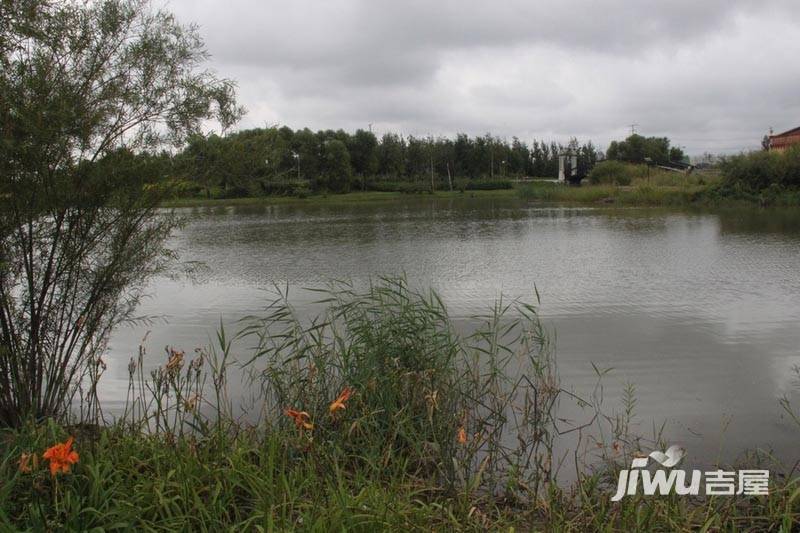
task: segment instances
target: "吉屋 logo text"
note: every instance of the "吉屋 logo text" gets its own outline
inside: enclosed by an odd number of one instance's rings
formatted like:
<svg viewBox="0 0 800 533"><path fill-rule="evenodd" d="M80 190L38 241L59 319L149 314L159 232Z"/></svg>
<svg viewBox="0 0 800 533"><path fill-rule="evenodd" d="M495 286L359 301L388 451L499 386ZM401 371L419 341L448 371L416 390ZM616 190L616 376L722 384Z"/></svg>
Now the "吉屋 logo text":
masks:
<svg viewBox="0 0 800 533"><path fill-rule="evenodd" d="M702 484L706 495L768 495L769 470L744 470L732 471L716 470L708 471L692 470L687 480L687 471L673 468L679 464L686 454L685 449L673 444L665 452L655 451L644 457L637 457L632 460L631 468L620 471L616 492L611 501L619 501L625 496L635 495L641 481L643 495L665 495L673 492L679 495L699 495ZM650 458L663 467L652 471L647 469Z"/></svg>

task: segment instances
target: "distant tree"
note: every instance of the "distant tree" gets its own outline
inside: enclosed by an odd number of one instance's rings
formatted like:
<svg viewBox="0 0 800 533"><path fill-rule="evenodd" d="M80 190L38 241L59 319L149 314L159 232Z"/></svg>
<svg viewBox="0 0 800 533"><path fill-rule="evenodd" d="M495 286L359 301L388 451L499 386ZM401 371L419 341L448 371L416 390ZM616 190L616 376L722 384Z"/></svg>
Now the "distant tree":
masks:
<svg viewBox="0 0 800 533"><path fill-rule="evenodd" d="M546 176L554 177L558 175L558 161L560 153L563 152L564 147L554 142L551 142L548 152L549 156L547 160Z"/></svg>
<svg viewBox="0 0 800 533"><path fill-rule="evenodd" d="M610 160L620 160L620 143L617 141L611 141L608 148L606 152L606 158Z"/></svg>
<svg viewBox="0 0 800 533"><path fill-rule="evenodd" d="M531 147L516 137L510 142L488 134L472 138L465 134L459 134L453 139L442 137L417 138L411 135L407 141L395 133L387 133L378 141L369 131L358 130L352 136L341 130L312 131L308 129L293 131L286 126L264 130L246 130L221 137L212 135L188 146L178 159L182 161L194 161L205 168L196 167L185 173L203 187L214 187L230 195L245 188L252 189L267 175L266 181L279 177L284 179L295 176L311 180L318 187L329 188L328 154L325 145L333 140L345 143L350 159L352 183L366 188L368 179L378 175L393 181L424 181L438 186L443 182L449 184L454 180L530 175L556 177L558 170L558 156L566 148L558 144L534 140ZM574 138L569 145L579 156L579 163L590 169L599 156L591 142L582 145ZM267 166L261 164L262 159L269 161Z"/></svg>
<svg viewBox="0 0 800 533"><path fill-rule="evenodd" d="M530 158L530 152L527 146L514 136L508 158L508 165L510 173L516 176L522 176L528 174L528 166Z"/></svg>
<svg viewBox="0 0 800 533"><path fill-rule="evenodd" d="M360 129L348 138L348 149L353 170L353 173L361 177L363 183L365 183L365 178L373 176L377 173L379 161L378 158L378 140L372 132Z"/></svg>
<svg viewBox="0 0 800 533"><path fill-rule="evenodd" d="M426 174L428 167L428 153L427 142L423 139L409 136L407 141L406 162L406 174L413 179L420 179Z"/></svg>
<svg viewBox="0 0 800 533"><path fill-rule="evenodd" d="M665 137L644 137L638 134L634 134L622 141L612 141L606 153L607 159L616 160L639 164L644 163L647 158L658 164L664 164L668 163L672 160L679 160L683 158L683 152L678 148L670 148L670 140Z"/></svg>
<svg viewBox="0 0 800 533"><path fill-rule="evenodd" d="M196 133L188 138L188 144L178 158L178 167L187 179L194 181L198 187L205 190L207 197L210 197L211 188L214 184L214 179L218 155L212 151L212 146L204 136Z"/></svg>
<svg viewBox="0 0 800 533"><path fill-rule="evenodd" d="M646 144L644 136L633 134L626 139L623 143L620 143L620 159L634 163L643 163L646 156Z"/></svg>
<svg viewBox="0 0 800 533"><path fill-rule="evenodd" d="M344 142L338 139L334 138L326 141L323 148L324 155L323 160L324 168L323 175L325 187L334 192L346 192L349 188L352 176L352 168L349 153Z"/></svg>
<svg viewBox="0 0 800 533"><path fill-rule="evenodd" d="M454 165L456 159L454 142L450 139L438 139L435 148L435 153L434 158L437 175L442 176L448 181L448 186L452 186L453 178L455 174Z"/></svg>
<svg viewBox="0 0 800 533"><path fill-rule="evenodd" d="M390 176L396 179L402 177L405 171L405 161L406 143L399 135L392 133L387 133L382 137L378 152L379 152L379 173L385 176Z"/></svg>
<svg viewBox="0 0 800 533"><path fill-rule="evenodd" d="M277 131L278 135L288 144L291 144L294 138L295 132L290 127L286 126L281 126Z"/></svg>
<svg viewBox="0 0 800 533"><path fill-rule="evenodd" d="M669 150L669 161L678 162L683 161L686 156L682 149L678 147L671 147Z"/></svg>
<svg viewBox="0 0 800 533"><path fill-rule="evenodd" d="M579 145L576 139L572 144L573 148L578 157L578 174L581 176L586 176L596 164L597 160L597 153L591 141L584 145Z"/></svg>
<svg viewBox="0 0 800 533"><path fill-rule="evenodd" d="M293 178L298 175L296 170L299 166L299 175L300 179L314 180L322 173L323 167L323 162L322 147L325 140L320 140L319 136L314 134L310 129L306 128L296 132L293 138L293 142L291 150L287 150L287 157L291 160L289 168L285 169L281 174ZM293 154L297 154L297 159L295 159Z"/></svg>
<svg viewBox="0 0 800 533"><path fill-rule="evenodd" d="M546 158L543 147L537 140L534 140L532 144L531 153L531 176L541 177L545 176Z"/></svg>
<svg viewBox="0 0 800 533"><path fill-rule="evenodd" d="M224 128L234 123L242 111L234 104L234 84L198 67L207 57L196 29L179 25L169 13L150 10L148 2L135 0L99 0L91 2L57 2L30 0L5 0L0 8L0 233L0 425L18 425L27 420L63 416L84 384L95 382L104 367L102 357L111 330L132 317L148 279L165 268L172 255L164 246L176 220L158 209L166 191L154 158L135 155L182 142L208 119L218 119ZM85 407L96 409L93 394L87 394Z"/></svg>
<svg viewBox="0 0 800 533"><path fill-rule="evenodd" d="M457 135L453 145L454 155L454 175L461 177L475 177L478 173L474 153L474 142L470 139L468 135L462 133Z"/></svg>

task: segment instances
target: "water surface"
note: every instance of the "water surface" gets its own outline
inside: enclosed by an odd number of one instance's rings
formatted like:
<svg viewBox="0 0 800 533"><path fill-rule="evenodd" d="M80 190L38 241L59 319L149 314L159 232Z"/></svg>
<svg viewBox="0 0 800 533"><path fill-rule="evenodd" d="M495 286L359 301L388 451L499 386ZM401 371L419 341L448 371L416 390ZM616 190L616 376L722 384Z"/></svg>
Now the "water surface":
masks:
<svg viewBox="0 0 800 533"><path fill-rule="evenodd" d="M541 296L541 313L546 324L557 333L557 356L562 385L586 395L597 381L592 365L614 369L604 378L605 404L609 411L620 408L621 394L627 382L636 387L638 430L650 434L653 422L664 425L668 441L683 443L694 458L711 459L724 441L723 456L729 457L747 448L769 447L786 460L800 459L795 443L800 439L800 430L784 417L778 400L785 395L800 401L792 366L800 364L800 213L747 210L704 212L627 209L543 207L512 200L410 198L396 202L331 205L291 205L191 208L182 211L191 222L172 240L183 261L201 261L206 267L194 281L155 279L140 314L165 317L150 326L120 329L112 338L109 371L103 384L104 401L112 407L122 401L127 382L127 363L147 329L150 365L163 363L162 347L170 345L189 350L207 343L221 320L228 325L244 315L257 314L271 297L267 290L275 283L289 287L291 300L300 314L317 313L316 295L302 288L323 286L331 278L363 283L380 274L405 274L414 285L436 287L455 319L468 330L473 315L485 313L500 293L534 302L534 285Z"/></svg>

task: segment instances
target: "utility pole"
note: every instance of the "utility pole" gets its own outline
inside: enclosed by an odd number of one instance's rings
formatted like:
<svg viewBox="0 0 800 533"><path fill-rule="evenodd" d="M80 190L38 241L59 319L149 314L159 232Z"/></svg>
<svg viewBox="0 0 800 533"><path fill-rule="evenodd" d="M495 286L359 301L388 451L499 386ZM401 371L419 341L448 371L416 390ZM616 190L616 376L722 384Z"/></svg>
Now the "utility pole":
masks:
<svg viewBox="0 0 800 533"><path fill-rule="evenodd" d="M434 176L433 153L433 147L434 145L432 136L429 136L429 148L430 164L431 186L431 192L434 192Z"/></svg>
<svg viewBox="0 0 800 533"><path fill-rule="evenodd" d="M629 126L631 130L631 135L637 134L636 133L636 128L640 125L635 123L634 124L630 124Z"/></svg>
<svg viewBox="0 0 800 533"><path fill-rule="evenodd" d="M370 133L372 133L372 129L373 123L370 123L368 124Z"/></svg>
<svg viewBox="0 0 800 533"><path fill-rule="evenodd" d="M434 184L434 175L433 156L432 152L431 150L430 161L430 165L431 185L431 191L433 192L435 187Z"/></svg>
<svg viewBox="0 0 800 533"><path fill-rule="evenodd" d="M448 177L449 188L451 192L453 191L453 187L452 180L449 163L449 159L446 164Z"/></svg>

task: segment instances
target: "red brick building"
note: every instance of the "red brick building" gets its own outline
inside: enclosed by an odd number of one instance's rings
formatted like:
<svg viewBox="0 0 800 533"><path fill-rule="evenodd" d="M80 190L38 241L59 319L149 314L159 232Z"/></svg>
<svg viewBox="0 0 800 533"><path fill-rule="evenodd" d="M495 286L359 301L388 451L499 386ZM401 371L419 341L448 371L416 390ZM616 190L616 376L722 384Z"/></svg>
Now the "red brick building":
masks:
<svg viewBox="0 0 800 533"><path fill-rule="evenodd" d="M769 135L769 147L770 151L784 151L791 146L800 144L800 127L798 127L776 135Z"/></svg>

